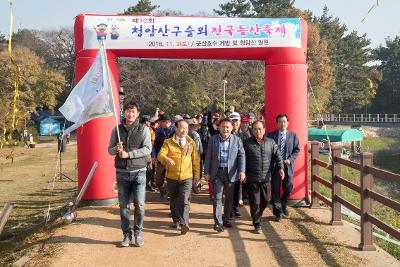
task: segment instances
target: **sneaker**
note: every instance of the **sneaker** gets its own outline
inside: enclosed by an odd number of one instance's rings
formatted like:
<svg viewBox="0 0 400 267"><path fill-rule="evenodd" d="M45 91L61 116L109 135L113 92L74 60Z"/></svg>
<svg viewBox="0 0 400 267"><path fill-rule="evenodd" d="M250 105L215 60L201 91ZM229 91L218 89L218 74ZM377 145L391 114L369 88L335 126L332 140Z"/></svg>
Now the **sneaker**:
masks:
<svg viewBox="0 0 400 267"><path fill-rule="evenodd" d="M189 231L189 227L187 225L183 224L180 225L181 229L181 235L184 235Z"/></svg>
<svg viewBox="0 0 400 267"><path fill-rule="evenodd" d="M286 208L282 210L283 215L286 217L290 216L289 215L289 212L287 208Z"/></svg>
<svg viewBox="0 0 400 267"><path fill-rule="evenodd" d="M262 234L262 229L260 225L256 225L258 226L255 226L254 232L257 234Z"/></svg>
<svg viewBox="0 0 400 267"><path fill-rule="evenodd" d="M223 232L224 230L223 226L219 224L215 224L214 226L214 230L218 232Z"/></svg>
<svg viewBox="0 0 400 267"><path fill-rule="evenodd" d="M120 244L121 247L128 247L130 244L132 239L131 235L127 234L125 234L121 243Z"/></svg>
<svg viewBox="0 0 400 267"><path fill-rule="evenodd" d="M275 217L276 222L280 222L281 220L281 216L280 215Z"/></svg>
<svg viewBox="0 0 400 267"><path fill-rule="evenodd" d="M141 233L141 231L136 231L134 236L135 238L135 246L139 247L143 245L144 243Z"/></svg>

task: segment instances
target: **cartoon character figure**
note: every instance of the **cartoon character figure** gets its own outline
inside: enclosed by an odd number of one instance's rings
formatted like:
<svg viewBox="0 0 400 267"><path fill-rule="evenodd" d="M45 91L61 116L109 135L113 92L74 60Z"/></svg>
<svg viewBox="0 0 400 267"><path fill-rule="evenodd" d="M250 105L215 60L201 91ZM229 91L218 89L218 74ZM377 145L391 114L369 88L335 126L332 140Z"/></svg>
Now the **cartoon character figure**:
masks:
<svg viewBox="0 0 400 267"><path fill-rule="evenodd" d="M99 23L101 24L98 24L96 29L97 37L98 40L106 40L107 31L106 33L107 28L107 24L103 23Z"/></svg>
<svg viewBox="0 0 400 267"><path fill-rule="evenodd" d="M117 30L117 25L112 25L112 29L111 27L112 30L110 35L112 40L117 40L119 38L119 34Z"/></svg>

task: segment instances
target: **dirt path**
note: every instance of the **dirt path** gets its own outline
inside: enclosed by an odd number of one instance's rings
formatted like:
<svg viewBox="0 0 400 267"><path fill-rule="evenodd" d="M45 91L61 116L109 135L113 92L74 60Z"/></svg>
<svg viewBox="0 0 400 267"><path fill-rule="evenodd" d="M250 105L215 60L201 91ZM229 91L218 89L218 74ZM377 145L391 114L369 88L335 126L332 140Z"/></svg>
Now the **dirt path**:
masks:
<svg viewBox="0 0 400 267"><path fill-rule="evenodd" d="M262 224L264 233L258 235L251 232L253 228L250 221L248 206L241 208L242 218L236 220L233 228L221 233L216 233L212 228L212 207L207 195L203 194L193 197L191 208L191 230L187 235L181 236L177 230L170 228L169 209L168 205L157 202L157 194L148 194L148 201L146 207L145 229L143 230L144 246L140 248L133 247L123 248L118 247L121 237L118 207L91 207L80 209L78 215L78 222L58 230L54 236L46 242L46 246L58 252L50 258L44 258L27 265L76 266L125 266L129 265L142 266L365 266L374 266L374 261L363 259L362 253L355 254L357 243L351 245L337 242L330 234L333 226L328 226L326 221L315 219L316 210L309 216L309 209L290 209L291 215L290 219L285 219L278 223L272 220L271 210L267 210ZM398 266L398 262L386 254L373 252L381 266Z"/></svg>

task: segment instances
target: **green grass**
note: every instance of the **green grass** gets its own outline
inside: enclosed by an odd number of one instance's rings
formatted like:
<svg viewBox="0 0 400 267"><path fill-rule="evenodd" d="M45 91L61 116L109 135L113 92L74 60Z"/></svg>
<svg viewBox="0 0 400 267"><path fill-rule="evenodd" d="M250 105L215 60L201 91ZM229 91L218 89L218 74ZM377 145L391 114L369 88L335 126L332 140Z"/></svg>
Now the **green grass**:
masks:
<svg viewBox="0 0 400 267"><path fill-rule="evenodd" d="M400 137L375 137L373 138L366 138L362 143L362 151L374 153L373 162L374 166L396 173L400 173ZM377 202L374 202L373 207L373 215L388 224L398 229L400 228L400 213L395 211L392 209L384 206ZM382 180L378 177L374 177L374 183L373 190L399 202L400 200L400 181L397 183L393 183ZM341 186L341 194L343 198L358 207L360 207L360 194L344 186ZM360 186L360 175L359 171L343 166L341 168L341 176L346 179ZM375 238L375 241L379 246L387 251L399 260L400 260L400 246L395 245L383 240ZM321 167L319 169L319 176L327 180L331 181L331 172ZM319 189L321 194L330 198L331 198L331 189L320 184ZM326 155L319 154L319 159L328 162L330 158ZM351 159L354 161L358 161L358 159Z"/></svg>

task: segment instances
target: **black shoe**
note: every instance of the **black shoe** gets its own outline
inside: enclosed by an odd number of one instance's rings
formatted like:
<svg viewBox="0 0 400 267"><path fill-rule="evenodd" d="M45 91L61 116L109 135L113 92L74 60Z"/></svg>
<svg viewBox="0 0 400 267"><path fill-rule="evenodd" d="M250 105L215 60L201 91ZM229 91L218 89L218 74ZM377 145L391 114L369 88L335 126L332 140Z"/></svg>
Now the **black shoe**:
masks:
<svg viewBox="0 0 400 267"><path fill-rule="evenodd" d="M161 194L160 197L160 202L167 202L168 200L168 196L165 194Z"/></svg>
<svg viewBox="0 0 400 267"><path fill-rule="evenodd" d="M224 221L223 224L224 227L227 228L232 228L233 227L232 223L228 221Z"/></svg>
<svg viewBox="0 0 400 267"><path fill-rule="evenodd" d="M189 227L187 225L183 224L179 225L181 226L181 235L185 235L189 230Z"/></svg>
<svg viewBox="0 0 400 267"><path fill-rule="evenodd" d="M175 229L179 229L179 225L180 226L177 222L173 222L171 225L171 227Z"/></svg>
<svg viewBox="0 0 400 267"><path fill-rule="evenodd" d="M281 220L281 215L275 217L276 222L280 222Z"/></svg>
<svg viewBox="0 0 400 267"><path fill-rule="evenodd" d="M146 190L150 192L155 192L156 190L156 189L152 187L152 186L148 184L147 186L146 184Z"/></svg>
<svg viewBox="0 0 400 267"><path fill-rule="evenodd" d="M238 211L234 211L233 214L233 216L237 218L241 218L242 217L240 213Z"/></svg>
<svg viewBox="0 0 400 267"><path fill-rule="evenodd" d="M218 232L223 232L224 230L223 226L219 224L215 224L214 226L214 230Z"/></svg>
<svg viewBox="0 0 400 267"><path fill-rule="evenodd" d="M282 210L283 215L286 217L290 216L289 215L289 212L287 208L286 208Z"/></svg>

